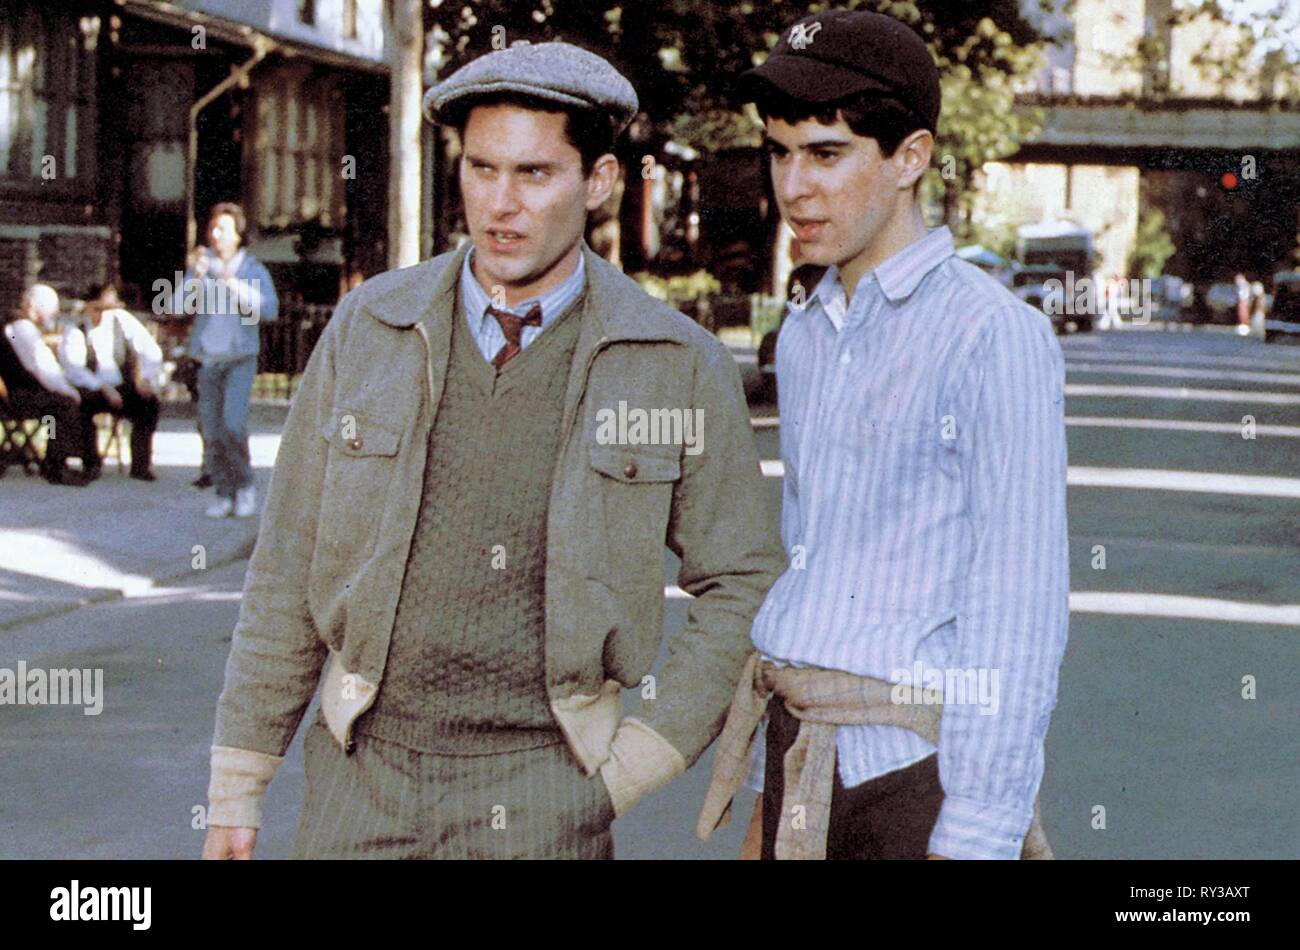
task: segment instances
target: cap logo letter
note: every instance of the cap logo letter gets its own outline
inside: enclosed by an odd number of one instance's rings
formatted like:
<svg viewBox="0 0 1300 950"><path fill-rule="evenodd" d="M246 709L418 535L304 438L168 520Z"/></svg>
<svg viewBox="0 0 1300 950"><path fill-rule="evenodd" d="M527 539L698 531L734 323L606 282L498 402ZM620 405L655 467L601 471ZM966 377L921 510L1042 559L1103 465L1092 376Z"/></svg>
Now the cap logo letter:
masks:
<svg viewBox="0 0 1300 950"><path fill-rule="evenodd" d="M797 24L791 28L789 43L793 50L803 50L812 44L816 33L823 27L818 21L811 24Z"/></svg>

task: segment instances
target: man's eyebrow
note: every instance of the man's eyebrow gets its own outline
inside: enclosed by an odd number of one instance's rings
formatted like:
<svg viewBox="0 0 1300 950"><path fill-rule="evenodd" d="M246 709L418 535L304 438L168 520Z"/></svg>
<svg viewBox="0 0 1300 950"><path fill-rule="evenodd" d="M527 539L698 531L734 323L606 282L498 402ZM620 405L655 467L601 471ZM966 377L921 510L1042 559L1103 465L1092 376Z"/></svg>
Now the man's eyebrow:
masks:
<svg viewBox="0 0 1300 950"><path fill-rule="evenodd" d="M843 148L852 145L850 140L838 138L819 138L799 145L798 149L804 151L812 151L831 148ZM768 150L790 151L788 146L767 135L764 140L764 145Z"/></svg>

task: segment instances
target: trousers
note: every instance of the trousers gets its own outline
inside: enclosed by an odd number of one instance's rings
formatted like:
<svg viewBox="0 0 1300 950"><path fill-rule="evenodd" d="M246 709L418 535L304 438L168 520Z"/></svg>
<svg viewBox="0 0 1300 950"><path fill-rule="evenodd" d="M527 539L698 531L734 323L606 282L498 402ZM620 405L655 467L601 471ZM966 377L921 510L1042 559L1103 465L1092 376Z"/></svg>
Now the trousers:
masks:
<svg viewBox="0 0 1300 950"><path fill-rule="evenodd" d="M826 850L826 860L923 860L927 857L929 837L936 822L943 799L936 753L921 761L846 789L836 769L832 794ZM799 730L799 720L786 710L783 701L776 697L769 702L763 798L762 860L774 860L778 822L795 820L797 803L785 801L782 763Z"/></svg>
<svg viewBox="0 0 1300 950"><path fill-rule="evenodd" d="M122 400L122 408L116 411L99 391L81 390L81 409L83 432L89 432L93 441L95 431L93 417L97 413L110 413L117 417L124 418L132 422L130 444L133 474L148 472L151 467L153 437L157 428L160 411L160 400L156 395L142 396L129 382L115 388ZM98 468L100 463L96 452L93 465L82 458L88 467Z"/></svg>
<svg viewBox="0 0 1300 950"><path fill-rule="evenodd" d="M253 474L250 461L247 426L247 419L257 361L256 355L231 361L202 363L198 371L198 400L199 426L204 445L204 469L212 478L216 494L222 497L234 498L238 489L253 485Z"/></svg>
<svg viewBox="0 0 1300 950"><path fill-rule="evenodd" d="M518 752L453 756L421 752L368 734L357 734L352 753L343 752L318 714L304 738L306 797L290 855L296 859L612 859L614 809L600 774L588 778L564 742Z"/></svg>

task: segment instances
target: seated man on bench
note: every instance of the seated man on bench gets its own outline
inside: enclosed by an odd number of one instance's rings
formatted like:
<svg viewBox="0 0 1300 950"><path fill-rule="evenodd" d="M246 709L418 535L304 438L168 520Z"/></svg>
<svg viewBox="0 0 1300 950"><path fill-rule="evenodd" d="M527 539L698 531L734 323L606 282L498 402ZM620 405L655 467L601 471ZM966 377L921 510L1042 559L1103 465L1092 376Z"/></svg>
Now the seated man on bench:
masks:
<svg viewBox="0 0 1300 950"><path fill-rule="evenodd" d="M4 341L0 348L0 375L8 389L7 411L16 418L52 419L54 424L47 432L46 450L41 463L41 475L52 484L80 486L88 482L86 472L99 465L94 429L82 427L79 392L66 378L55 356L43 338L43 333L54 331L59 305L57 293L47 285L38 284L28 289L17 312L4 325ZM79 454L83 461L83 473L65 469L66 458Z"/></svg>
<svg viewBox="0 0 1300 950"><path fill-rule="evenodd" d="M93 428L93 415L105 412L132 422L130 477L144 481L155 481L151 468L152 442L159 415L159 400L155 390L157 376L163 360L161 349L146 327L125 309L115 287L110 284L98 288L86 307L80 323L65 326L59 347L59 360L66 376L81 392L82 424ZM91 478L99 477L100 465L97 457L89 473Z"/></svg>

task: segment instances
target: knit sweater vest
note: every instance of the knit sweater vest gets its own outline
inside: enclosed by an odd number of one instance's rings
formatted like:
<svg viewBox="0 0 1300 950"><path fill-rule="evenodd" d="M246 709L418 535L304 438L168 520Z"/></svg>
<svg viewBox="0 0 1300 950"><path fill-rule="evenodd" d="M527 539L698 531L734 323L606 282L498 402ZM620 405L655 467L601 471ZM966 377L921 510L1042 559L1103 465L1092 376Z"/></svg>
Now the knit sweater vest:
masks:
<svg viewBox="0 0 1300 950"><path fill-rule="evenodd" d="M372 710L357 723L360 730L419 751L456 755L486 754L536 748L564 741L549 707L544 656L547 513L568 377L581 323L581 297L498 372L483 358L468 328L461 303L455 307L445 387L430 438L421 503L399 599L384 677Z"/></svg>

